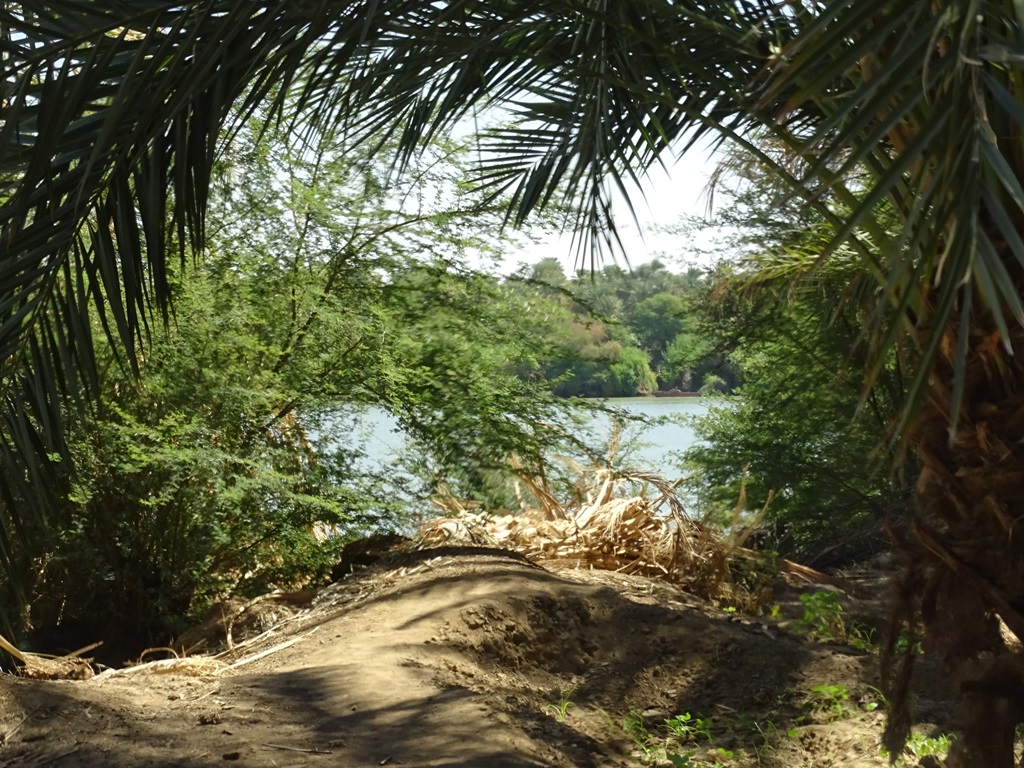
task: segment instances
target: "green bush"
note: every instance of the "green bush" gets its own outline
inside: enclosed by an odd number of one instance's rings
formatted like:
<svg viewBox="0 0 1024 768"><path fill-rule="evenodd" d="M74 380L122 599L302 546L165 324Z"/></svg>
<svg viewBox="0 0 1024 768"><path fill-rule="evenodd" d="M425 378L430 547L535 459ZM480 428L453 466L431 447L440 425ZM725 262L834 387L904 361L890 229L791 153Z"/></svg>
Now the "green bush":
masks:
<svg viewBox="0 0 1024 768"><path fill-rule="evenodd" d="M333 145L327 135L318 147L273 133L238 139L210 214L211 237L205 260L179 276L174 314L163 327L154 317L150 336L127 362L108 350L98 380L102 404L95 412L69 414L70 448L75 465L70 492L56 492L46 529L33 533L19 584L22 603L32 607L22 624L80 634L60 644L77 646L104 638L114 658L166 643L215 599L299 586L323 577L345 539L372 529L402 527L442 483L462 495L481 499L508 485L510 456L535 473L544 454L567 441L573 405L554 396L539 373L545 344L527 307L495 279L460 266L463 254L494 251L496 220L466 205L458 212L394 211L379 179L387 173L385 157L358 157ZM340 407L379 405L394 415L410 437L419 474L405 499L396 496L391 479L370 475L339 425ZM430 184L455 186L462 180L456 153L446 149L430 164ZM327 451L314 437L343 448Z"/></svg>
<svg viewBox="0 0 1024 768"><path fill-rule="evenodd" d="M709 305L706 328L742 367L744 380L736 395L715 400L693 426L699 441L684 457L699 504L728 524L740 499L747 519L769 504L760 530L750 541L757 546L822 567L865 556L888 543L879 522L907 513L913 469L909 461L899 475L889 472L885 436L893 406L901 396L902 379L896 363L879 372L874 388L864 396L858 362L851 357L858 335L856 307L845 306L848 316L829 317L844 283L844 274L820 275L805 284L770 281L753 292L742 290L752 276L725 273L714 304Z"/></svg>
<svg viewBox="0 0 1024 768"><path fill-rule="evenodd" d="M269 351L251 332L251 318L240 301L231 313L213 312L221 287L197 278L178 300L176 320L166 334L157 336L136 380L126 375L107 375L103 409L71 426L71 447L77 463L76 481L64 507L54 510L54 532L32 603L35 626L78 623L97 637L118 638L125 647L166 643L188 618L213 600L237 593L246 595L302 585L329 570L335 545L322 534L346 524L359 526L369 512L365 497L356 490L347 467L349 457L319 454L308 440L309 418L300 419L282 407L297 396L285 389L284 375L258 360Z"/></svg>

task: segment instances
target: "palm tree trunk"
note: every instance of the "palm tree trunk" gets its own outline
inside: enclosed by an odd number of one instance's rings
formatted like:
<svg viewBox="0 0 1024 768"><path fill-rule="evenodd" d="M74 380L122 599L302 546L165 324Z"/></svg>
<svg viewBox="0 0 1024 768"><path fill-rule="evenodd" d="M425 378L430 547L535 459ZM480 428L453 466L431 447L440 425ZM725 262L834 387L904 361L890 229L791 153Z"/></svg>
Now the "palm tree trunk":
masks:
<svg viewBox="0 0 1024 768"><path fill-rule="evenodd" d="M1024 368L1019 354L1024 351L1024 332L1017 331L1012 341L1018 357L1005 352L1000 335L985 318L975 318L969 333L970 347L960 421L953 433L949 428L953 391L952 356L958 328L946 329L944 361L932 376L927 401L913 436L923 466L916 490L917 518L910 529L909 544L913 565L926 575L917 607L925 628L925 649L937 657L943 670L958 687L957 738L947 760L948 768L1011 768L1015 765L1014 744L1016 727L1024 718L1024 655L1020 652L1024 630Z"/></svg>

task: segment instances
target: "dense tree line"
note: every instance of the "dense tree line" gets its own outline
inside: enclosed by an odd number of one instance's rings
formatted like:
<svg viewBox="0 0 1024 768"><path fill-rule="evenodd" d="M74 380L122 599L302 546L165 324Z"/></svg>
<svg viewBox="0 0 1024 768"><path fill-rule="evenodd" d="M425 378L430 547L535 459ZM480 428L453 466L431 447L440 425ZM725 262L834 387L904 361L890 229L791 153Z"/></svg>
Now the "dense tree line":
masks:
<svg viewBox="0 0 1024 768"><path fill-rule="evenodd" d="M670 270L658 259L630 270L611 263L599 271L582 270L567 277L561 262L547 257L521 273L519 292L530 297L546 314L547 332L553 340L554 357L544 363L543 373L557 394L566 396L611 397L646 395L658 391L677 390L691 393L732 390L739 381L739 370L723 354L717 353L697 330L700 306L709 287L700 268L690 267L679 274Z"/></svg>

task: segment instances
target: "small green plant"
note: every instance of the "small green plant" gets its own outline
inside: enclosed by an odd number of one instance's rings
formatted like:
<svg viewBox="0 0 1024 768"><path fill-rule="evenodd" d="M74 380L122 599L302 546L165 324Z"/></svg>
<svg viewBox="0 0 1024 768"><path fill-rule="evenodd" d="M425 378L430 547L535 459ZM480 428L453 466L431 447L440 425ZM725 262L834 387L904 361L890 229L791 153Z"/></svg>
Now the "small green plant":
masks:
<svg viewBox="0 0 1024 768"><path fill-rule="evenodd" d="M859 699L860 702L865 711L872 712L879 710L884 710L888 708L888 701L882 691L873 686L867 686L866 690Z"/></svg>
<svg viewBox="0 0 1024 768"><path fill-rule="evenodd" d="M633 742L640 753L639 758L642 764L649 765L656 760L658 751L657 740L649 731L643 716L638 713L632 712L624 717L621 724L622 730Z"/></svg>
<svg viewBox="0 0 1024 768"><path fill-rule="evenodd" d="M953 736L946 734L941 734L935 737L928 737L921 733L912 733L904 746L903 754L892 763L897 766L904 766L908 756L914 759L915 763L922 757L933 755L943 756L947 753L954 740ZM882 755L888 757L889 753L883 749Z"/></svg>
<svg viewBox="0 0 1024 768"><path fill-rule="evenodd" d="M913 640L905 633L900 633L896 641L893 653L897 656L908 655L921 655L923 652L923 646L920 640Z"/></svg>
<svg viewBox="0 0 1024 768"><path fill-rule="evenodd" d="M559 722L565 722L569 708L572 706L571 696L578 687L578 683L573 685L562 693L558 703L548 705L548 709L552 710Z"/></svg>
<svg viewBox="0 0 1024 768"><path fill-rule="evenodd" d="M635 740L638 738L645 740L649 739L650 735L647 729L645 720L639 713L630 713L625 716L622 721L622 729L624 733Z"/></svg>
<svg viewBox="0 0 1024 768"><path fill-rule="evenodd" d="M733 751L714 745L710 721L687 712L668 719L653 733L649 728L641 715L631 714L622 720L622 729L639 748L637 759L644 765L664 765L666 761L676 768L724 768L734 757ZM701 741L706 742L708 748L707 759L696 759L698 749L694 746Z"/></svg>
<svg viewBox="0 0 1024 768"><path fill-rule="evenodd" d="M877 650L874 630L865 627L856 622L847 625L843 616L843 608L836 594L826 591L802 594L799 599L804 606L804 615L797 623L796 627L807 633L809 637L826 641L847 643L860 650L867 652L873 652Z"/></svg>
<svg viewBox="0 0 1024 768"><path fill-rule="evenodd" d="M953 739L952 735L942 734L936 737L930 738L920 733L912 733L905 746L904 751L916 759L930 755L945 755L952 745Z"/></svg>
<svg viewBox="0 0 1024 768"><path fill-rule="evenodd" d="M799 734L796 728L792 728L784 732L770 719L762 721L751 720L748 730L756 731L760 738L760 744L754 747L759 765L765 764L768 760L768 755L777 749L778 744L785 738L796 739Z"/></svg>
<svg viewBox="0 0 1024 768"><path fill-rule="evenodd" d="M801 594L799 600L804 606L804 615L797 623L798 627L806 632L809 636L825 640L836 640L845 641L847 637L847 631L843 616L843 608L836 594L826 591Z"/></svg>
<svg viewBox="0 0 1024 768"><path fill-rule="evenodd" d="M599 712L604 718L607 723L610 731L615 731L617 727L616 723L612 715L605 709L601 708L597 708L597 712Z"/></svg>
<svg viewBox="0 0 1024 768"><path fill-rule="evenodd" d="M664 726L681 741L694 741L699 737L705 738L708 742L712 742L708 721L702 718L695 718L687 712L665 721Z"/></svg>
<svg viewBox="0 0 1024 768"><path fill-rule="evenodd" d="M713 768L724 768L724 763L721 761L729 761L733 759L734 755L732 751L719 747L714 750L713 754L715 761Z"/></svg>
<svg viewBox="0 0 1024 768"><path fill-rule="evenodd" d="M829 723L843 718L851 714L847 704L850 698L846 686L841 684L822 684L813 686L810 690L810 698L808 703L812 711L825 713Z"/></svg>
<svg viewBox="0 0 1024 768"><path fill-rule="evenodd" d="M878 650L878 643L875 638L875 630L867 628L855 622L851 624L848 630L848 642L856 649L866 652L874 652Z"/></svg>

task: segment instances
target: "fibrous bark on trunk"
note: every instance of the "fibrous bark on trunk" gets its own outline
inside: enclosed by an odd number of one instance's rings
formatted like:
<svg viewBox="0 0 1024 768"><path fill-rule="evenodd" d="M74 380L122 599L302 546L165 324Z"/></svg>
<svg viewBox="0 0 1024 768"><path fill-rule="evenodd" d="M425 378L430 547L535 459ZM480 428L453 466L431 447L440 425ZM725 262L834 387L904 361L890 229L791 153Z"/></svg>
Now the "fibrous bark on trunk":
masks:
<svg viewBox="0 0 1024 768"><path fill-rule="evenodd" d="M911 631L919 621L924 627L924 649L939 660L943 672L956 684L959 698L956 719L958 736L946 760L947 768L1013 768L1016 726L1024 720L1024 656L1020 642L1024 636L1024 371L1020 359L1008 354L995 331L972 330L961 416L954 430L950 429L953 373L950 359L932 375L928 397L912 438L923 467L916 487L916 520L899 537L910 560L906 598L898 608L896 627ZM897 707L905 706L906 690L898 670L909 658L892 665L888 676ZM900 731L909 720L894 714L891 726ZM1023 332L1012 346L1024 351ZM955 338L956 328L947 330L947 340Z"/></svg>

